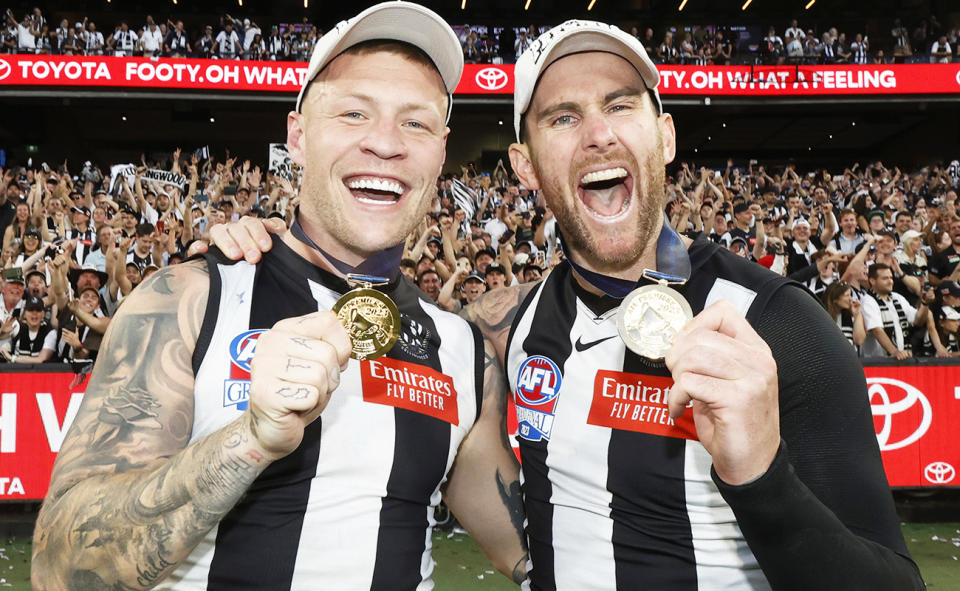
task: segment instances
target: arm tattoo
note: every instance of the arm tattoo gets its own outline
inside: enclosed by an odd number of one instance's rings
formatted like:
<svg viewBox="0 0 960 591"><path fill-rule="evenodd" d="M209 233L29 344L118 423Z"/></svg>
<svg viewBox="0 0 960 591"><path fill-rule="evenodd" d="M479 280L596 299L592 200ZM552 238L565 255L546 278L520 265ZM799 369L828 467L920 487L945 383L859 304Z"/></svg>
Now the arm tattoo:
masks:
<svg viewBox="0 0 960 591"><path fill-rule="evenodd" d="M505 483L499 469L496 472L496 483L499 494L504 505L507 509L512 523L520 538L525 544L524 525L524 509L523 509L521 488L519 480L515 480L509 484Z"/></svg>
<svg viewBox="0 0 960 591"><path fill-rule="evenodd" d="M510 328L521 304L532 290L538 286L539 283L528 283L513 287L496 289L483 295L473 303L467 306L460 312L461 316L477 325L483 335L493 343L499 356L503 359Z"/></svg>
<svg viewBox="0 0 960 591"><path fill-rule="evenodd" d="M191 359L205 310L208 280L204 262L182 264L162 270L136 288L111 322L81 408L66 438L51 479L50 489L38 519L34 542L35 583L44 588L87 589L144 589L154 586L182 562L197 543L229 511L264 467L263 456L251 448L244 425L237 421L188 447L193 423L193 376Z"/></svg>

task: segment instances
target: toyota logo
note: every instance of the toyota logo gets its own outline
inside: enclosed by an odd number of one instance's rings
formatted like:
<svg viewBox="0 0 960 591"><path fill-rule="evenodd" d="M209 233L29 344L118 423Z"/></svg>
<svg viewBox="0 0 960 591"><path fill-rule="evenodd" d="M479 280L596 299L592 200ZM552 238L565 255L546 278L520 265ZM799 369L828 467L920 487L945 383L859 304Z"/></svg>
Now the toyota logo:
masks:
<svg viewBox="0 0 960 591"><path fill-rule="evenodd" d="M6 60L0 59L0 80L7 78L10 74L12 69L10 65Z"/></svg>
<svg viewBox="0 0 960 591"><path fill-rule="evenodd" d="M938 461L927 465L924 469L924 477L930 482L936 484L942 484L947 483L953 480L955 476L955 470L953 466L948 463Z"/></svg>
<svg viewBox="0 0 960 591"><path fill-rule="evenodd" d="M491 91L499 90L507 85L508 77L504 71L498 68L492 67L487 67L478 71L475 76L475 81L480 88Z"/></svg>
<svg viewBox="0 0 960 591"><path fill-rule="evenodd" d="M932 408L924 394L912 385L894 379L874 377L867 380L868 386L868 395L871 405L871 410L874 417L882 417L882 425L877 432L877 438L881 450L886 451L898 449L908 446L920 439L927 431L932 421ZM893 430L894 416L912 408L919 403L922 415L919 423L908 436L891 441L891 437ZM901 390L904 394L893 402L889 393ZM897 437L908 431L900 427L897 431Z"/></svg>

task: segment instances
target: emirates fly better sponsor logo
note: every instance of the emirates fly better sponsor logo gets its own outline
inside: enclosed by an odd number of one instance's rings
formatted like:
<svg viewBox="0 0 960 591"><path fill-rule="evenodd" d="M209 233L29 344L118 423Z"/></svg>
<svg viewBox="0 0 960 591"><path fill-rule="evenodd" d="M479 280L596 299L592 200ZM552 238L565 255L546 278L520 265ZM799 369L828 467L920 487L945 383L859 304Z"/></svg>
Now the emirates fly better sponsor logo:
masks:
<svg viewBox="0 0 960 591"><path fill-rule="evenodd" d="M499 68L493 67L487 67L478 71L475 76L475 81L479 87L485 90L493 91L498 90L506 86L508 82L508 77L506 73Z"/></svg>

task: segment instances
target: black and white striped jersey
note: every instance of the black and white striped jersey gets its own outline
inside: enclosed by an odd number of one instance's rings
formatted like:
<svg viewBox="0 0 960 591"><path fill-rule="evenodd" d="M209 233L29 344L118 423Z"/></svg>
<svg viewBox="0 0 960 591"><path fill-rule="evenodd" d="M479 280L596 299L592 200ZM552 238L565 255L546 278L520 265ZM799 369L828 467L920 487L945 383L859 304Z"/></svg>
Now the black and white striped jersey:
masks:
<svg viewBox="0 0 960 591"><path fill-rule="evenodd" d="M225 590L320 589L432 589L431 529L434 509L460 443L478 417L482 387L483 351L478 331L465 321L425 301L412 283L403 278L382 289L396 302L402 316L402 338L385 357L363 362L352 360L321 416L306 429L304 440L296 452L273 464L253 483L245 496L160 588ZM329 309L348 287L343 280L312 265L275 237L273 248L257 266L207 255L211 276L211 290L205 319L194 357L195 411L191 443L236 419L247 408L250 364L259 334L281 319Z"/></svg>
<svg viewBox="0 0 960 591"><path fill-rule="evenodd" d="M667 396L673 380L663 364L652 364L627 350L615 326L619 300L586 292L576 281L568 264L561 264L526 297L513 324L507 351L506 371L516 406L530 561L531 588L539 590L715 589L770 590L778 558L758 560L741 527L745 523L730 487L713 479L711 456L699 442L690 410L674 422L668 415ZM805 318L780 319L780 326L825 327L829 334L824 345L831 356L835 346L841 362L857 362L837 330L815 302L799 287L755 264L743 260L701 237L689 249L693 273L687 284L678 288L696 314L719 299L729 300L755 327L774 295L789 292L792 309L817 316L814 323ZM848 528L870 530L878 514L896 552L903 550L874 436L864 387L848 400L855 412L845 413L845 421L856 415L855 437L835 444L865 450L856 470L868 484L853 493L872 506L872 515L842 515ZM772 345L781 373L781 397L798 397L781 403L783 445L778 466L793 462L800 477L807 477L823 449L804 459L805 446L791 444L810 426L804 393L792 391L799 378ZM819 480L811 489L829 501L840 491L821 492ZM779 475L795 468L770 469Z"/></svg>

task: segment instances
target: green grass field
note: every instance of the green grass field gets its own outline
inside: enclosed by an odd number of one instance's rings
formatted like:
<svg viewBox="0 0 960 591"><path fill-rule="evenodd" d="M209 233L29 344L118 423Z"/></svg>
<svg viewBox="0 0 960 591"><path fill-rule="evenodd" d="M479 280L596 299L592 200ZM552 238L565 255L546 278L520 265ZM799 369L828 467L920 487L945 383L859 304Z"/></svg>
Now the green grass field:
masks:
<svg viewBox="0 0 960 591"><path fill-rule="evenodd" d="M434 534L434 556L437 563L435 579L439 591L461 591L470 590L498 591L518 588L495 571L469 536L439 531ZM933 591L960 591L960 523L922 523L903 525L904 535L914 559L918 562L929 589ZM31 587L29 581L31 545L28 538L5 539L0 545L0 589L12 589L18 591L29 591Z"/></svg>

